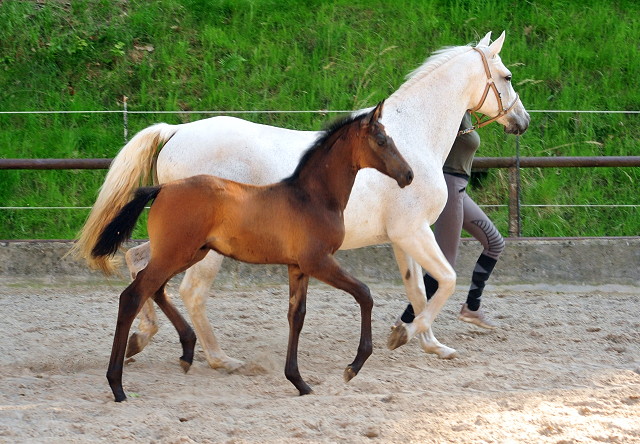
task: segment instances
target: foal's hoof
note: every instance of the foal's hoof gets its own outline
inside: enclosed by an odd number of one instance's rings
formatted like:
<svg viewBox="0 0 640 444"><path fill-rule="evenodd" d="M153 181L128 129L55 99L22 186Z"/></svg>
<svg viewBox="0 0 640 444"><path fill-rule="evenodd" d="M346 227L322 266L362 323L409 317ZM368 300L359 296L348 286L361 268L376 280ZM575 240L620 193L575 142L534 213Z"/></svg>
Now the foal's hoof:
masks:
<svg viewBox="0 0 640 444"><path fill-rule="evenodd" d="M119 403L127 400L127 398L123 390L121 389L112 389L112 391L114 395L115 402L117 402Z"/></svg>
<svg viewBox="0 0 640 444"><path fill-rule="evenodd" d="M390 350L393 350L407 343L409 338L408 337L408 333L404 323L400 325L393 328L391 333L388 339L387 345Z"/></svg>
<svg viewBox="0 0 640 444"><path fill-rule="evenodd" d="M179 361L182 368L185 374L188 373L189 370L192 364L192 363L185 360L181 357Z"/></svg>
<svg viewBox="0 0 640 444"><path fill-rule="evenodd" d="M143 348L140 344L139 336L137 333L133 333L130 337L127 346L125 356L127 359L141 352Z"/></svg>
<svg viewBox="0 0 640 444"><path fill-rule="evenodd" d="M357 375L357 372L349 365L347 367L344 372L344 379L347 383Z"/></svg>

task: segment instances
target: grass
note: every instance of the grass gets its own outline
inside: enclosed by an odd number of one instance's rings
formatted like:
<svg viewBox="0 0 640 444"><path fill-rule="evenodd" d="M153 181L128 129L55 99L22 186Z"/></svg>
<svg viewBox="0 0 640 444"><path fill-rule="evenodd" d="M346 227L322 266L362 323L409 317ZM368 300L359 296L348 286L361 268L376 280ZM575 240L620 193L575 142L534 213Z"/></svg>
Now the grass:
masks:
<svg viewBox="0 0 640 444"><path fill-rule="evenodd" d="M37 2L6 0L0 6L0 111L51 110L122 110L123 95L128 97L129 110L347 110L370 106L387 97L403 83L404 77L438 47L475 42L490 29L496 35L506 29L507 39L501 55L514 74L514 85L529 110L640 110L640 94L634 83L640 76L640 5L630 1L605 2L595 1L407 1L197 0L117 1L95 0ZM121 114L0 114L0 156L7 158L74 158L113 157L123 145L123 127ZM521 139L521 156L639 155L637 115L532 113L531 127ZM626 168L523 169L522 204L640 204L635 185L640 178L638 169ZM0 171L0 206L91 206L106 172L102 171ZM639 236L638 208L524 207L522 227L524 236ZM87 210L0 210L0 239L72 238L88 214ZM470 194L481 204L507 204L507 171L493 170L475 182ZM327 116L312 114L247 114L248 120L295 129L318 129ZM513 156L516 141L494 124L480 130L482 143L478 156ZM209 116L186 114L129 114L129 135L157 121L181 123ZM487 210L504 235L507 231L507 209ZM145 236L142 223L134 235Z"/></svg>

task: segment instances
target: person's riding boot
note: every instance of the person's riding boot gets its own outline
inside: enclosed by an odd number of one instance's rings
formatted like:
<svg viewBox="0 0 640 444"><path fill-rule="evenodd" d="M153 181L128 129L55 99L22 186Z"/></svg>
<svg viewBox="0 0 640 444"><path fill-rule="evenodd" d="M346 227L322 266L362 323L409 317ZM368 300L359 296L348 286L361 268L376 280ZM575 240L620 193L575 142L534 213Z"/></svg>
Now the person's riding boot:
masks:
<svg viewBox="0 0 640 444"><path fill-rule="evenodd" d="M461 320L486 328L492 329L497 327L497 324L490 320L486 314L480 307L482 294L485 286L497 262L497 260L483 254L481 254L476 263L472 276L472 281L466 303L464 304L458 317Z"/></svg>
<svg viewBox="0 0 640 444"><path fill-rule="evenodd" d="M482 294L486 284L497 262L497 260L481 253L476 263L472 276L472 281L466 302L470 311L476 311L480 308Z"/></svg>

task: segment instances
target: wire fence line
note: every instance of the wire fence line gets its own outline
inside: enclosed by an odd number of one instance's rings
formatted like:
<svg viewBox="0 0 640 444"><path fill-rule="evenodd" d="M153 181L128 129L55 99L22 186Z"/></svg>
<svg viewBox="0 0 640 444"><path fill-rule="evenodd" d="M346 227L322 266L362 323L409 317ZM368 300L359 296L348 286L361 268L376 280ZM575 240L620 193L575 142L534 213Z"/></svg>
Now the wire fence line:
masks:
<svg viewBox="0 0 640 444"><path fill-rule="evenodd" d="M0 114L10 115L13 114L96 114L103 113L107 114L111 113L130 114L251 114L253 113L258 114L314 114L337 113L350 113L356 110L330 110L326 109L316 110L206 110L198 111L190 110L168 111L141 110L135 111L127 109L120 110L45 110L39 111L35 110L29 111L0 111ZM640 114L640 110L527 110L528 113L580 113L603 114Z"/></svg>
<svg viewBox="0 0 640 444"><path fill-rule="evenodd" d="M310 114L351 113L356 110L330 110L326 109L316 110L182 110L169 111L149 110L129 110L126 96L122 103L124 109L118 110L60 110L0 111L0 115L43 114L123 114L124 143L128 143L128 114L205 114L217 115L277 114ZM639 209L640 205L614 204L520 204L520 185L519 172L521 167L519 153L516 155L515 177L510 179L510 188L514 188L517 192L512 197L510 190L509 204L488 204L479 206L487 208L509 208L510 234L520 237L520 208L635 208ZM640 110L526 110L530 113L538 113L547 114L551 113L594 114L617 114L636 115L640 114ZM9 206L0 208L0 210L87 210L93 207L73 207L55 206L51 207L35 206ZM516 136L518 144L520 138ZM593 166L607 166L594 164Z"/></svg>
<svg viewBox="0 0 640 444"><path fill-rule="evenodd" d="M143 114L249 114L253 113L276 114L282 114L289 113L293 114L312 113L349 113L355 110L214 110L196 111L192 110L176 111L142 111L120 110L106 110L102 111L96 110L79 111L75 110L68 111L0 111L0 114L85 114L98 113Z"/></svg>

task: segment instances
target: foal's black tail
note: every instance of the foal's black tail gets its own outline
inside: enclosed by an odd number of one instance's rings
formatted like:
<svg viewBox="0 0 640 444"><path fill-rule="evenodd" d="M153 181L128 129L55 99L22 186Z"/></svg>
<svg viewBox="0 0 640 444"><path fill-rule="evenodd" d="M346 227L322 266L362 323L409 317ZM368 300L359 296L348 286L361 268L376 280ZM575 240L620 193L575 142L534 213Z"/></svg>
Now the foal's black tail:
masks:
<svg viewBox="0 0 640 444"><path fill-rule="evenodd" d="M92 257L96 258L115 254L122 243L129 239L135 226L137 220L148 202L157 197L161 189L161 185L152 187L143 187L139 188L135 191L134 198L122 208L114 218L104 229L100 234L98 240L91 253Z"/></svg>

